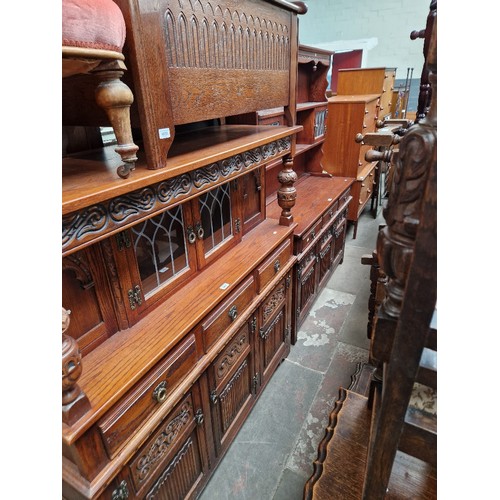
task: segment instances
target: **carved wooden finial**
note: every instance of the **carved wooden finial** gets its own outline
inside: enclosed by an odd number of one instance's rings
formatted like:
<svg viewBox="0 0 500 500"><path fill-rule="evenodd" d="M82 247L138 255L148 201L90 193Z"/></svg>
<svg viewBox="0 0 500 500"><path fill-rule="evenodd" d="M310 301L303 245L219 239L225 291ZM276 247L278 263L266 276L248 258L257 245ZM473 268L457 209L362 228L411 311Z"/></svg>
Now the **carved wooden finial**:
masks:
<svg viewBox="0 0 500 500"><path fill-rule="evenodd" d="M65 334L70 324L70 315L71 311L62 308L62 418L64 423L70 425L80 418L90 407L88 399L77 384L77 382L82 372L81 361L82 357L75 339Z"/></svg>

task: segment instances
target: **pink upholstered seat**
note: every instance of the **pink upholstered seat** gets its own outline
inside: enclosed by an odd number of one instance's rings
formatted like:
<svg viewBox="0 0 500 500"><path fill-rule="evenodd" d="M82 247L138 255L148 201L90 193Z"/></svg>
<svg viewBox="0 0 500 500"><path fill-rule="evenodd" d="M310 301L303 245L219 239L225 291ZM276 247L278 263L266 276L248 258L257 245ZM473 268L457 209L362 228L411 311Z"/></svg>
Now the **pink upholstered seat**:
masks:
<svg viewBox="0 0 500 500"><path fill-rule="evenodd" d="M70 77L89 73L95 80L95 100L98 106L105 111L109 122L113 128L117 141L116 151L125 163L116 169L119 176L125 179L135 167L137 147L133 141L130 122L130 107L133 102L133 95L130 89L120 80L126 68L122 52L126 35L126 27L123 15L119 7L111 0L62 0L62 75L65 80L75 82ZM76 91L72 93L69 89L67 93L73 101L67 105L76 110L75 101L81 99L84 93ZM94 123L86 123L91 126L102 126L109 125L96 118Z"/></svg>

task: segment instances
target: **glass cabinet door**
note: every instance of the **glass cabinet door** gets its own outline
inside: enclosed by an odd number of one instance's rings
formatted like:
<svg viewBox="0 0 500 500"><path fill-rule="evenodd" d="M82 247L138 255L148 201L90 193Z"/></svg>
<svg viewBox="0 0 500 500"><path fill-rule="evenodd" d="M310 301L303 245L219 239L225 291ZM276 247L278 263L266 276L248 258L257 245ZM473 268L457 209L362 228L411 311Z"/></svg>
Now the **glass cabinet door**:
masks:
<svg viewBox="0 0 500 500"><path fill-rule="evenodd" d="M187 252L187 244L185 235L182 205L164 212L135 226L131 230L133 244L144 295L148 296L167 283L180 276L189 269L189 256Z"/></svg>
<svg viewBox="0 0 500 500"><path fill-rule="evenodd" d="M236 201L237 184L233 181L221 185L199 196L194 202L193 211L195 222L194 228L198 242L197 249L198 261L201 268L241 239L241 219Z"/></svg>
<svg viewBox="0 0 500 500"><path fill-rule="evenodd" d="M115 239L115 254L120 274L120 281L129 320L134 323L153 305L170 293L178 286L189 278L197 269L195 249L188 242L188 236L187 227L191 225L191 219L189 204L179 205L140 222L119 234Z"/></svg>

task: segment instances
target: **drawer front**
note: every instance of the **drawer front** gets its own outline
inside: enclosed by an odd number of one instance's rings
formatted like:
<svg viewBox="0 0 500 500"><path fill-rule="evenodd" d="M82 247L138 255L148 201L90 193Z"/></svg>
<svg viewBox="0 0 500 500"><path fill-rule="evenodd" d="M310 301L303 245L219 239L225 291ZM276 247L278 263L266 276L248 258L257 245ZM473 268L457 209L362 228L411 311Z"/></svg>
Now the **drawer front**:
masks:
<svg viewBox="0 0 500 500"><path fill-rule="evenodd" d="M124 400L117 405L102 419L98 423L108 454L113 458L124 443L160 405L166 401L170 393L195 366L197 359L195 345L195 336L191 334L160 363L158 367L154 370L127 395Z"/></svg>
<svg viewBox="0 0 500 500"><path fill-rule="evenodd" d="M299 252L304 251L314 240L320 231L322 226L322 218L315 222L313 226L302 236L299 242Z"/></svg>
<svg viewBox="0 0 500 500"><path fill-rule="evenodd" d="M358 216L366 204L370 199L373 191L374 175L374 168L360 184L360 193L358 201Z"/></svg>
<svg viewBox="0 0 500 500"><path fill-rule="evenodd" d="M338 202L338 210L340 211L349 204L351 197L351 190L350 188L340 195Z"/></svg>
<svg viewBox="0 0 500 500"><path fill-rule="evenodd" d="M283 115L271 116L258 116L258 125L262 125L283 126L286 125L284 114Z"/></svg>
<svg viewBox="0 0 500 500"><path fill-rule="evenodd" d="M335 201L333 205L323 214L322 219L322 228L326 227L331 223L334 218L336 214L338 209L339 203L338 201Z"/></svg>
<svg viewBox="0 0 500 500"><path fill-rule="evenodd" d="M274 277L283 267L287 263L291 256L292 250L291 240L287 239L262 265L257 268L257 293L261 293L264 288L271 282Z"/></svg>
<svg viewBox="0 0 500 500"><path fill-rule="evenodd" d="M219 307L202 322L202 334L205 351L206 353L210 348L225 332L237 318L242 313L248 308L254 297L254 279L251 275L247 280L242 283Z"/></svg>
<svg viewBox="0 0 500 500"><path fill-rule="evenodd" d="M364 134L370 132L376 132L376 123L378 112L378 108L379 100L375 98L374 100L366 103L365 110L365 114L363 122L363 129L362 133Z"/></svg>

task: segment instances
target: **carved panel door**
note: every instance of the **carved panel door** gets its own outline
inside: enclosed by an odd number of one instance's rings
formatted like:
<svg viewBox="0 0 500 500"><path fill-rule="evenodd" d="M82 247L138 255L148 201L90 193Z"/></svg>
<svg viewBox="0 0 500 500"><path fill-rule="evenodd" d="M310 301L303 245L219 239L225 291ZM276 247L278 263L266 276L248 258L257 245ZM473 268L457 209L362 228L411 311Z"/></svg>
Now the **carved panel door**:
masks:
<svg viewBox="0 0 500 500"><path fill-rule="evenodd" d="M106 269L102 264L104 260L99 245L78 251L62 259L62 303L65 308L71 311L71 320L70 325L66 333L77 341L82 355L86 355L110 336L117 331L119 327L118 316L113 304L113 298L107 286Z"/></svg>
<svg viewBox="0 0 500 500"><path fill-rule="evenodd" d="M291 305L291 277L289 273L287 276L280 281L266 299L259 309L260 328L256 337L256 352L258 352L258 363L260 388L264 387L274 372L276 368L287 355L290 349L291 321L290 315Z"/></svg>
<svg viewBox="0 0 500 500"><path fill-rule="evenodd" d="M216 451L218 455L228 446L241 426L255 400L255 376L253 362L253 354L250 337L257 319L253 319L250 323L246 323L233 337L208 370L208 375L212 413L213 428Z"/></svg>
<svg viewBox="0 0 500 500"><path fill-rule="evenodd" d="M297 318L297 325L301 324L304 316L314 300L316 296L317 285L317 281L316 277L317 273L316 244L301 260L299 264L296 267L296 309L295 313Z"/></svg>

